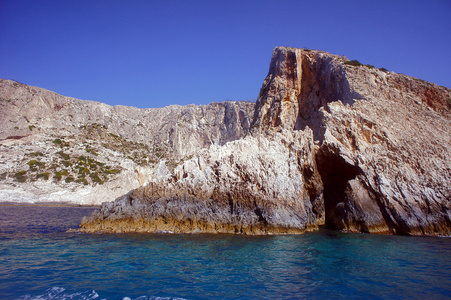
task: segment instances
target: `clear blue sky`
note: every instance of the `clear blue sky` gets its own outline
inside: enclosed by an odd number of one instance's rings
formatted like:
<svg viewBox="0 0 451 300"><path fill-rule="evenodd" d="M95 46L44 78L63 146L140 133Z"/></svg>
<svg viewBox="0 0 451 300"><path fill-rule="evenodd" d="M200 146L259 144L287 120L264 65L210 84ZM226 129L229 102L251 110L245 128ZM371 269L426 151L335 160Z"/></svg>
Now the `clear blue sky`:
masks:
<svg viewBox="0 0 451 300"><path fill-rule="evenodd" d="M206 104L213 101L255 99L267 73L273 48L277 46L303 47L326 51L397 72L413 76L451 88L451 1L380 0L374 1L235 1L231 0L191 1L112 1L92 1L0 0L0 77L51 90L67 96L98 101L113 105L119 104L140 107L160 107L172 104Z"/></svg>

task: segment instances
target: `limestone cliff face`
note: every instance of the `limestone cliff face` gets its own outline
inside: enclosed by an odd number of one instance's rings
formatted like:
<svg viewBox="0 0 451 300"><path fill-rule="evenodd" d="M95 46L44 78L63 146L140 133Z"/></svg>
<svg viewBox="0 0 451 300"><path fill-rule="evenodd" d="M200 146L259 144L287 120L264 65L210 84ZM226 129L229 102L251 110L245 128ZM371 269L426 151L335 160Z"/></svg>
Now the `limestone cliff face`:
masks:
<svg viewBox="0 0 451 300"><path fill-rule="evenodd" d="M249 136L220 146L212 146L147 186L134 190L113 202L105 203L98 212L83 221L80 229L84 231L141 232L167 231L185 232L291 233L314 229L321 225L349 231L403 234L450 234L451 226L451 93L449 89L406 76L380 70L368 66L348 64L346 59L320 51L276 47L273 53L269 72L258 97Z"/></svg>
<svg viewBox="0 0 451 300"><path fill-rule="evenodd" d="M351 89L346 74L346 68L339 57L323 52L279 47L275 49L271 61L269 73L265 79L256 104L253 126L266 128L268 127L283 128L291 130L303 130L307 126L314 130L315 139L319 138L324 132L325 128L321 122L321 108L327 108L327 104L339 100L345 104L350 104L360 98L359 94Z"/></svg>
<svg viewBox="0 0 451 300"><path fill-rule="evenodd" d="M114 199L140 186L161 175L162 170L172 170L199 150L214 144L221 145L241 137L248 131L254 110L254 103L231 101L206 105L170 106L161 108L145 109L123 106L110 106L102 103L80 100L63 96L47 90L18 83L13 81L0 79L0 201L25 202L67 202L83 204L95 204Z"/></svg>
<svg viewBox="0 0 451 300"><path fill-rule="evenodd" d="M83 231L144 232L166 231L177 232L200 232L256 234L281 233L299 233L317 228L320 221L324 222L324 212L321 179L315 170L314 147L311 131L301 132L286 131L264 135L249 136L229 143L225 146L213 146L175 169L173 174L135 190L113 202L106 203L89 219L84 219L82 226Z"/></svg>
<svg viewBox="0 0 451 300"><path fill-rule="evenodd" d="M403 75L389 73L367 66L352 66L340 57L321 52L296 49L278 48L274 52L270 72L265 81L257 103L254 127L303 129L307 126L313 129L315 139L319 147L316 153L317 167L324 185L324 198L326 224L330 227L352 231L397 233L404 234L450 233L451 165L450 154L451 120L450 116L451 94L449 89Z"/></svg>
<svg viewBox="0 0 451 300"><path fill-rule="evenodd" d="M339 102L330 104L323 118L326 129L317 160L325 185L326 211L330 212L329 222L332 227L349 230L377 232L390 232L404 234L450 234L451 221L451 151L451 126L450 103L450 90L394 73L386 74L377 70L367 70L363 67L349 69L348 74L352 88L360 93L363 98L350 106L346 106ZM340 168L347 171L346 180L340 179L335 174L341 175L331 165L338 161L346 163ZM431 98L428 91L434 91L435 95Z"/></svg>

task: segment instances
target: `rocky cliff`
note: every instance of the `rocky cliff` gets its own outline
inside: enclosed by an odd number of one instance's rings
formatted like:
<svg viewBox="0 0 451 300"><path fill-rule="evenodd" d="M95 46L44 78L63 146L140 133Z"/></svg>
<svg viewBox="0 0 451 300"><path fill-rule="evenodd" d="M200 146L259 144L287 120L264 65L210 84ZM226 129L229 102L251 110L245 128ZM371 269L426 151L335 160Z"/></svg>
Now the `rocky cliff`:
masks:
<svg viewBox="0 0 451 300"><path fill-rule="evenodd" d="M213 144L220 145L244 136L249 129L255 104L247 102L231 101L206 105L170 106L162 108L144 109L122 106L111 106L97 102L80 100L63 96L44 89L29 86L13 81L0 79L0 201L25 202L66 202L82 204L97 204L114 199L171 171L198 151Z"/></svg>
<svg viewBox="0 0 451 300"><path fill-rule="evenodd" d="M83 220L81 230L87 232L150 232L161 231L184 232L218 232L260 234L281 233L297 233L315 229L321 226L349 231L402 234L450 235L451 228L451 90L407 76L379 69L320 51L277 47L273 53L269 70L257 100L249 135L222 145L217 144L196 153L188 160L143 187L134 190L112 202L105 203L90 217Z"/></svg>

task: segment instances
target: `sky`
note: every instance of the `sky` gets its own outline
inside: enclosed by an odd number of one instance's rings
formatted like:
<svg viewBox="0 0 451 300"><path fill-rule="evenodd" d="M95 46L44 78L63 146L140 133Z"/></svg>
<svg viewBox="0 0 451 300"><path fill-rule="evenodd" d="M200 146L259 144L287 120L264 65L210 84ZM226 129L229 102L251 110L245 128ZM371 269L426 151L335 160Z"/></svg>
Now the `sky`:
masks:
<svg viewBox="0 0 451 300"><path fill-rule="evenodd" d="M70 1L0 0L0 78L13 80L54 91L65 96L102 102L112 105L128 105L142 108L159 107L170 105L203 104L226 100L255 100L267 74L273 49L277 46L284 46L322 50L396 72L405 74L451 88L451 1L382 0L372 1L314 1L260 0L256 1L214 0L154 1L76 0Z"/></svg>

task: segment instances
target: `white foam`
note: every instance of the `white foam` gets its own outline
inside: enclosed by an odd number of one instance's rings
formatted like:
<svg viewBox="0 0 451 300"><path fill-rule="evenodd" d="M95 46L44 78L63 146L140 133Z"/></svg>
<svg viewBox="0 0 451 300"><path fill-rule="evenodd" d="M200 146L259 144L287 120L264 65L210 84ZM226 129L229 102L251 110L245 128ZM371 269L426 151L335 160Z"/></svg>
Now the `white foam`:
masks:
<svg viewBox="0 0 451 300"><path fill-rule="evenodd" d="M89 289L84 291L69 291L64 288L60 287L53 287L46 290L43 294L32 296L28 294L16 299L23 300L58 300L62 299L81 300L92 300L97 299L102 300L108 300L106 299L99 299L99 294L94 290ZM163 297L151 296L141 296L134 299L126 296L121 300L186 300L182 298Z"/></svg>
<svg viewBox="0 0 451 300"><path fill-rule="evenodd" d="M74 291L66 291L66 289L61 287L54 287L47 289L44 293L40 295L32 296L28 294L24 296L17 298L23 300L54 300L63 299L84 300L91 300L99 298L99 296L95 290L88 290L80 292Z"/></svg>

